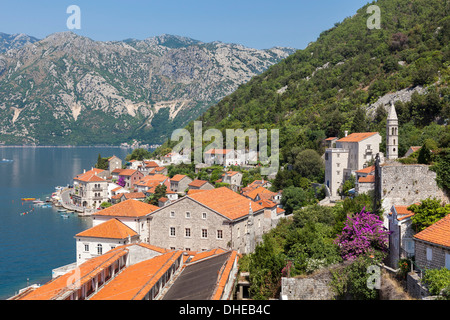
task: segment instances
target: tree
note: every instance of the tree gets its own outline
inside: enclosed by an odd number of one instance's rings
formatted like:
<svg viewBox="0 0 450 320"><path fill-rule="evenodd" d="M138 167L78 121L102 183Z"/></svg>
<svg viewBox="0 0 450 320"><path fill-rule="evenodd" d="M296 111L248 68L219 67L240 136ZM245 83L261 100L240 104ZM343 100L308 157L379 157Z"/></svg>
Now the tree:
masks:
<svg viewBox="0 0 450 320"><path fill-rule="evenodd" d="M167 188L166 185L162 184L160 184L155 188L155 192L149 197L147 197L146 202L154 205L158 205L158 200L161 198L166 196L166 192Z"/></svg>
<svg viewBox="0 0 450 320"><path fill-rule="evenodd" d="M336 242L340 248L341 255L344 260L352 260L361 255L368 254L374 254L378 252L383 253L387 253L388 247L387 248L389 233L390 232L384 229L382 219L378 216L369 212L365 212L365 207L361 212L357 213L352 216L348 217L342 232L336 240Z"/></svg>
<svg viewBox="0 0 450 320"><path fill-rule="evenodd" d="M151 152L148 151L148 150L141 148L137 148L133 150L132 153L127 155L125 159L126 161L135 160L141 161L145 159L149 159L151 156Z"/></svg>
<svg viewBox="0 0 450 320"><path fill-rule="evenodd" d="M299 174L303 177L307 178L311 181L323 181L324 177L324 162L320 155L314 150L310 149L306 149L301 152L296 156L293 168Z"/></svg>
<svg viewBox="0 0 450 320"><path fill-rule="evenodd" d="M436 163L430 168L436 172L436 181L439 187L448 193L450 190L450 148L448 148L440 151L437 156Z"/></svg>
<svg viewBox="0 0 450 320"><path fill-rule="evenodd" d="M109 158L102 158L100 153L99 152L97 162L95 166L95 168L106 170L109 168L108 159Z"/></svg>
<svg viewBox="0 0 450 320"><path fill-rule="evenodd" d="M294 212L294 210L300 209L300 208L315 202L314 192L313 189L304 190L301 188L292 186L284 189L282 194L281 203L286 212L286 214L290 214Z"/></svg>
<svg viewBox="0 0 450 320"><path fill-rule="evenodd" d="M412 227L416 232L419 232L430 226L438 221L450 213L450 204L442 206L439 200L435 198L434 199L429 198L422 200L420 204L412 204L407 208L415 214L411 217Z"/></svg>

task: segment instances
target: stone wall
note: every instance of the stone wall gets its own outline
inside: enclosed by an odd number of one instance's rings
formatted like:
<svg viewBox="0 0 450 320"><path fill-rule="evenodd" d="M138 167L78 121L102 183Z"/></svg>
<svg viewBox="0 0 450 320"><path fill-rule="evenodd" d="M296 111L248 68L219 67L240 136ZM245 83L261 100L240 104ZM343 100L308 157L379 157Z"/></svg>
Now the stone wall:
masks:
<svg viewBox="0 0 450 320"><path fill-rule="evenodd" d="M290 278L282 277L282 281L281 283L282 287L281 292L282 299L289 300L329 300L333 299L334 295L329 288L329 279L296 278Z"/></svg>
<svg viewBox="0 0 450 320"><path fill-rule="evenodd" d="M436 197L442 201L449 203L449 199L437 185L436 180L436 172L429 170L429 166L420 164L408 165L404 165L395 161L391 161L381 165L380 172L380 185L378 186L382 201L382 207L385 214L390 212L392 205L409 205L424 199Z"/></svg>
<svg viewBox="0 0 450 320"><path fill-rule="evenodd" d="M439 269L445 267L445 256L446 254L450 255L450 248L445 248L441 246L434 245L428 242L423 242L415 238L415 259L416 263L420 268L425 269L425 268L430 269ZM431 251L431 260L427 260L427 249Z"/></svg>

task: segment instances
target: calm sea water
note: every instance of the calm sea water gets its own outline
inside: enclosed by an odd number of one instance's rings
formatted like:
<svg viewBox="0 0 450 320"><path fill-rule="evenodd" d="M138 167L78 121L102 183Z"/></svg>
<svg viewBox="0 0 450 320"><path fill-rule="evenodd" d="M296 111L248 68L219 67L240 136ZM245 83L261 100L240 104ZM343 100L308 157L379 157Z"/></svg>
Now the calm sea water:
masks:
<svg viewBox="0 0 450 320"><path fill-rule="evenodd" d="M4 158L15 160L10 163L0 163L0 299L6 299L28 284L42 284L51 279L52 269L74 262L76 258L76 252L74 235L92 226L91 218L87 217L82 218L74 215L67 219L63 219L55 208L40 208L28 202L22 202L21 198L31 197L43 200L54 192L56 186L65 186L73 182L73 177L85 169L89 170L96 162L99 153L104 157L115 155L123 159L131 151L126 149L108 147L40 148L0 148L0 160ZM31 210L35 208L31 213L21 216L22 212Z"/></svg>

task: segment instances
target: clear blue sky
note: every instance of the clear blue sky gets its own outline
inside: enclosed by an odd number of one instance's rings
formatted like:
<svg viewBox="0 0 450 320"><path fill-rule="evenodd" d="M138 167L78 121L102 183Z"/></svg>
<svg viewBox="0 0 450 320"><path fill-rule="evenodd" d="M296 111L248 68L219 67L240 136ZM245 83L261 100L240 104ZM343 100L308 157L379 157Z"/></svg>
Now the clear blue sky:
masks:
<svg viewBox="0 0 450 320"><path fill-rule="evenodd" d="M277 46L287 46L302 49L310 42L316 40L321 32L332 27L335 23L355 14L357 9L368 3L368 0L272 0L167 0L163 1L143 0L89 0L0 0L0 32L9 33L24 33L41 39L55 32L68 31L66 24L68 16L66 10L69 5L78 5L81 10L81 29L72 31L95 40L105 41L110 40L123 40L129 38L143 39L165 33L190 37L204 42L219 41L230 43L239 43L249 47L261 49Z"/></svg>

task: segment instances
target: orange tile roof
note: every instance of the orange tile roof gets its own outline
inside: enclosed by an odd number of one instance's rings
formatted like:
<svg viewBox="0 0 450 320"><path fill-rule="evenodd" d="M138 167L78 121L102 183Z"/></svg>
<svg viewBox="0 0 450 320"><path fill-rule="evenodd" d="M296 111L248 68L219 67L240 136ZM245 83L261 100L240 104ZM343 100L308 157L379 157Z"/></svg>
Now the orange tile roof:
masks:
<svg viewBox="0 0 450 320"><path fill-rule="evenodd" d="M114 169L111 173L119 173L119 174L126 169L116 168L118 169Z"/></svg>
<svg viewBox="0 0 450 320"><path fill-rule="evenodd" d="M204 205L226 217L232 220L246 216L249 212L249 207L250 203L254 213L265 208L257 203L225 187L218 188L192 194L186 196Z"/></svg>
<svg viewBox="0 0 450 320"><path fill-rule="evenodd" d="M238 259L239 258L236 251L232 251L231 255L230 256L227 260L226 264L222 269L220 273L219 278L216 284L216 289L212 297L211 296L211 300L219 300L221 299L226 285L229 279L229 277L231 272L236 258Z"/></svg>
<svg viewBox="0 0 450 320"><path fill-rule="evenodd" d="M450 247L450 213L443 218L415 235L414 234L414 238L424 241L447 247Z"/></svg>
<svg viewBox="0 0 450 320"><path fill-rule="evenodd" d="M206 191L206 189L190 189L187 194L189 195L200 192Z"/></svg>
<svg viewBox="0 0 450 320"><path fill-rule="evenodd" d="M115 218L104 222L98 225L77 234L76 233L76 237L89 237L98 238L119 239L125 239L129 236L133 237L138 235L134 230L130 228L119 220Z"/></svg>
<svg viewBox="0 0 450 320"><path fill-rule="evenodd" d="M142 300L145 296L157 282L182 254L182 251L172 251L135 264L128 267L119 274L89 299L91 300Z"/></svg>
<svg viewBox="0 0 450 320"><path fill-rule="evenodd" d="M261 198L270 198L278 194L276 193L271 191L261 186L260 187L244 193L243 195L252 199L255 199L258 195L259 193L260 197ZM262 196L263 194L267 194L267 197Z"/></svg>
<svg viewBox="0 0 450 320"><path fill-rule="evenodd" d="M372 136L378 133L379 132L365 132L361 133L353 133L349 135L338 140L336 141L339 142L359 142Z"/></svg>
<svg viewBox="0 0 450 320"><path fill-rule="evenodd" d="M229 152L233 150L231 149L209 149L209 150L204 153L207 154L227 154Z"/></svg>
<svg viewBox="0 0 450 320"><path fill-rule="evenodd" d="M96 168L94 168L84 173L78 175L73 179L76 180L86 182L98 182L107 181L97 176L97 174L103 172L104 170Z"/></svg>
<svg viewBox="0 0 450 320"><path fill-rule="evenodd" d="M410 206L403 206L398 205L394 206L397 213L397 220L401 221L414 215L415 213L407 209ZM392 215L392 212L389 212L389 215Z"/></svg>
<svg viewBox="0 0 450 320"><path fill-rule="evenodd" d="M64 294L72 291L70 285L74 284L74 286L80 287L81 286L97 276L100 272L111 265L121 257L129 252L128 251L125 246L121 246L107 252L103 255L92 258L80 265L75 269L70 271L63 275L55 278L43 285L20 298L20 300L52 300L58 298Z"/></svg>
<svg viewBox="0 0 450 320"><path fill-rule="evenodd" d="M225 250L218 248L216 249L212 249L207 251L199 252L201 253L196 253L192 259L191 258L190 263L192 263L203 259L208 258L215 255L220 254L225 252Z"/></svg>
<svg viewBox="0 0 450 320"><path fill-rule="evenodd" d="M228 171L225 173L221 175L223 176L227 175L228 176L232 176L239 173L238 171Z"/></svg>
<svg viewBox="0 0 450 320"><path fill-rule="evenodd" d="M157 163L154 161L144 161L144 164L146 168L150 168L159 167Z"/></svg>
<svg viewBox="0 0 450 320"><path fill-rule="evenodd" d="M276 213L279 214L280 214L284 212L285 212L285 210L279 207L276 208Z"/></svg>
<svg viewBox="0 0 450 320"><path fill-rule="evenodd" d="M373 165L368 167L355 171L357 173L366 173L368 174L374 171L375 171L375 165Z"/></svg>
<svg viewBox="0 0 450 320"><path fill-rule="evenodd" d="M336 137L330 137L325 139L327 141L333 140L338 138Z"/></svg>
<svg viewBox="0 0 450 320"><path fill-rule="evenodd" d="M124 195L126 199L145 199L146 197L146 195L142 192L132 192L130 193L126 193L122 194Z"/></svg>
<svg viewBox="0 0 450 320"><path fill-rule="evenodd" d="M130 176L134 174L139 171L132 169L124 169L118 174L121 176Z"/></svg>
<svg viewBox="0 0 450 320"><path fill-rule="evenodd" d="M189 182L188 186L196 187L200 187L202 186L206 183L208 183L208 181L196 179L194 180L190 183Z"/></svg>
<svg viewBox="0 0 450 320"><path fill-rule="evenodd" d="M176 175L171 178L170 179L171 182L178 182L182 180L183 178L187 177L186 175L178 174Z"/></svg>
<svg viewBox="0 0 450 320"><path fill-rule="evenodd" d="M375 176L373 175L368 175L365 177L360 177L358 181L360 183L374 183L375 181Z"/></svg>
<svg viewBox="0 0 450 320"><path fill-rule="evenodd" d="M111 206L95 213L93 215L100 216L104 216L127 217L139 217L144 216L158 209L158 207L150 204L145 203L139 200L129 199Z"/></svg>

